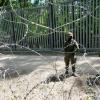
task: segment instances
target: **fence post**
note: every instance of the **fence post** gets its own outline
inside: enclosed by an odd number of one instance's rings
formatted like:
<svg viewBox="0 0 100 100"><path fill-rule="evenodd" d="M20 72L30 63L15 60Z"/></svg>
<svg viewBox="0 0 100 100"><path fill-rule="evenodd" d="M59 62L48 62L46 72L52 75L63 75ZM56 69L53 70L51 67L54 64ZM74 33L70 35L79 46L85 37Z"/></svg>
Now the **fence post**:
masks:
<svg viewBox="0 0 100 100"><path fill-rule="evenodd" d="M16 39L15 34L14 25L13 20L14 22L14 16L12 10L10 14L11 14L12 27L12 32L11 30L12 34L11 32L12 36L12 42L15 44L16 44ZM12 47L13 50L16 50L16 45L14 45Z"/></svg>
<svg viewBox="0 0 100 100"><path fill-rule="evenodd" d="M54 29L56 25L55 24L55 15L53 3L53 0L47 0L49 1L48 8L48 26L53 29ZM55 43L54 39L54 35L55 33L51 30L49 30L50 34L52 31L53 33L48 35L49 48L52 48L53 50L54 46L54 41Z"/></svg>
<svg viewBox="0 0 100 100"><path fill-rule="evenodd" d="M72 0L72 21L76 20L75 19L74 12L75 12L74 7L74 2ZM72 26L72 30L74 34L75 35L74 31L75 33L75 23L73 22Z"/></svg>

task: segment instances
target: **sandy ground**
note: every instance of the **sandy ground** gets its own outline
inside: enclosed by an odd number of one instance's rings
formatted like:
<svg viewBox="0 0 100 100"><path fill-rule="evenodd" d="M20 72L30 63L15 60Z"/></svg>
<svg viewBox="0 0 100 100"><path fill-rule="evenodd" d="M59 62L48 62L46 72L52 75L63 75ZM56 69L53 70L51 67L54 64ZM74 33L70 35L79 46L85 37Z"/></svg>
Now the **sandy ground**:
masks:
<svg viewBox="0 0 100 100"><path fill-rule="evenodd" d="M42 100L95 100L94 98L95 96L99 96L99 91L100 92L98 87L91 87L91 88L86 85L86 77L89 75L97 74L99 72L100 68L100 57L96 57L88 56L85 58L82 56L78 56L77 59L76 67L77 69L77 73L79 76L80 77L75 77L71 76L67 78L64 79L64 81L56 82L51 82L47 84L43 82L42 81L46 80L48 76L52 75L50 74L60 73L64 73L65 69L64 70L65 67L63 59L63 56L44 56L26 55L5 55L1 54L0 57L0 67L2 67L7 69L8 68L12 69L13 68L17 70L20 76L16 78L6 79L5 80L1 78L0 83L0 100ZM70 69L70 74L71 72L71 67ZM98 97L99 99L96 100L100 100L100 98Z"/></svg>

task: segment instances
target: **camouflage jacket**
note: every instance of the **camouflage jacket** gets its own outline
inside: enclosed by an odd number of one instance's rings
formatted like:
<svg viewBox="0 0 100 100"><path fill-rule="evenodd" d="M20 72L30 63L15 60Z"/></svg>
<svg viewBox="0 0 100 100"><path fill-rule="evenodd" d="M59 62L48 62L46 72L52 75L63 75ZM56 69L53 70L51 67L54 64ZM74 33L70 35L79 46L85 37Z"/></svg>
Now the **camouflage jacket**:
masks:
<svg viewBox="0 0 100 100"><path fill-rule="evenodd" d="M65 40L64 47L64 52L65 52L68 53L66 52L71 53L75 53L79 48L79 46L77 42L73 39L72 38L70 42L66 41Z"/></svg>

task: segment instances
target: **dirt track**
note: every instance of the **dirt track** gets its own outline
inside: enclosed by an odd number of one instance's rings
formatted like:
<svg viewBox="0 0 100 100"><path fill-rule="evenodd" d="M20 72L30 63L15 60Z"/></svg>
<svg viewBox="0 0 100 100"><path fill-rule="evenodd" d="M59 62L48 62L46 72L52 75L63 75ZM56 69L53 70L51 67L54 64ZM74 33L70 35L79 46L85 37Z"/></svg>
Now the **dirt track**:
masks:
<svg viewBox="0 0 100 100"><path fill-rule="evenodd" d="M64 71L64 69L65 65L63 60L63 56L46 56L40 57L42 56L26 55L27 56L23 55L0 55L0 67L7 67L5 68L11 67L16 68L20 74L28 74L32 72L38 70L43 71L50 70L54 70L55 72L55 68L54 68L55 66L58 71ZM96 57L88 56L85 58L81 56L78 56L77 59L76 67L78 72L81 73L83 73L96 74L95 69L98 71L100 70L100 57Z"/></svg>

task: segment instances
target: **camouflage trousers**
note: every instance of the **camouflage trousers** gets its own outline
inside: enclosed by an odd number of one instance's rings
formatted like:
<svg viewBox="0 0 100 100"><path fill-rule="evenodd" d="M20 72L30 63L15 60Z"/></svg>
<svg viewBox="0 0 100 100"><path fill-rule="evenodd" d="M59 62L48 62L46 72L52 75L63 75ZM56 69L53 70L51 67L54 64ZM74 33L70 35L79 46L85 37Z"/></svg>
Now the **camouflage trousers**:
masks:
<svg viewBox="0 0 100 100"><path fill-rule="evenodd" d="M71 62L73 74L75 71L75 65L76 61L75 54L69 54L65 53L64 60L65 64L66 68L65 66L66 71L68 71L70 62Z"/></svg>

